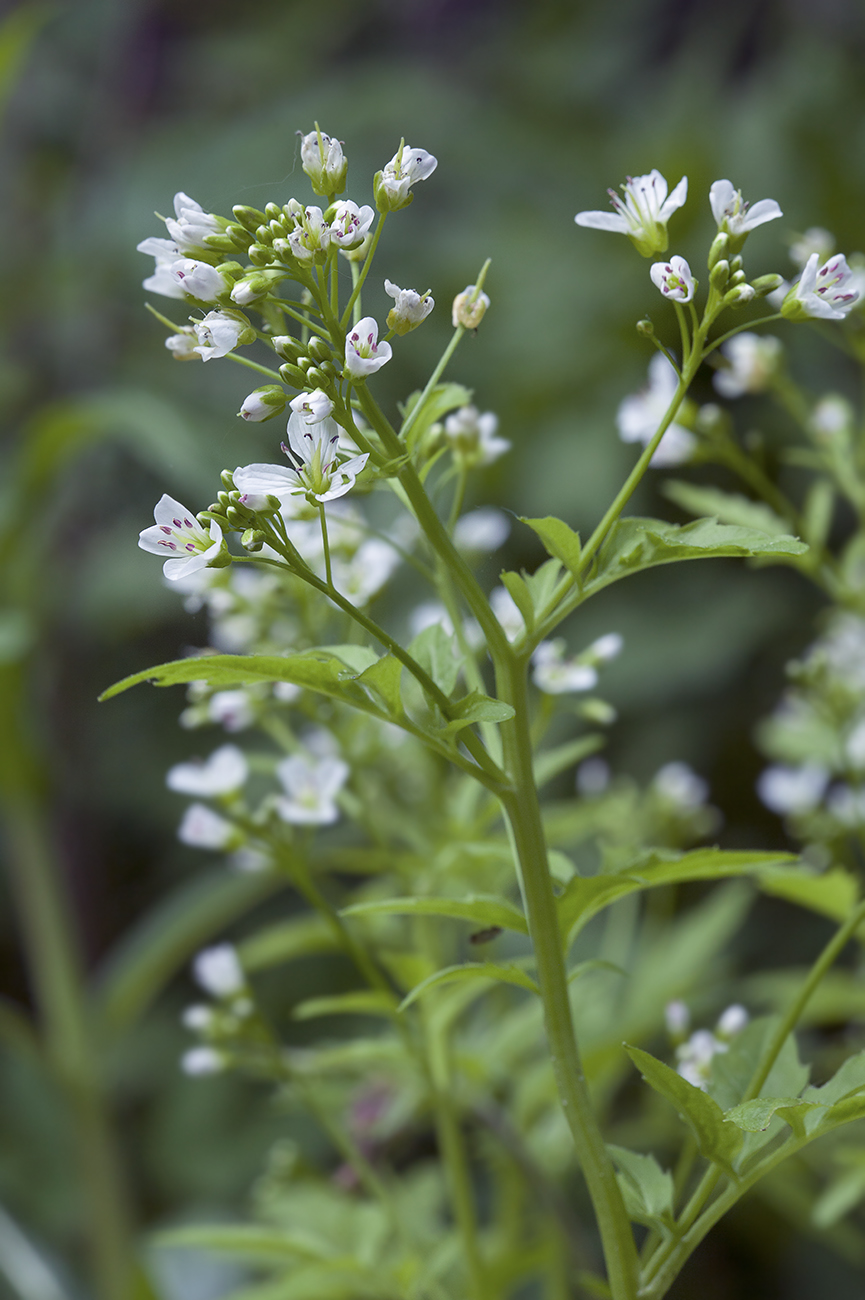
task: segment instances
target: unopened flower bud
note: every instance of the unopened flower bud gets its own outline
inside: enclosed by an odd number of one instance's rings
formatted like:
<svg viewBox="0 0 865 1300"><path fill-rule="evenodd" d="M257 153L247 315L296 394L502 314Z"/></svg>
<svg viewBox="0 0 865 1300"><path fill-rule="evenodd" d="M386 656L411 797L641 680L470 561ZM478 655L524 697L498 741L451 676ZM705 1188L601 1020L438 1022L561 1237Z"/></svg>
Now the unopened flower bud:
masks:
<svg viewBox="0 0 865 1300"><path fill-rule="evenodd" d="M710 277L710 282L712 286L720 290L724 290L728 283L730 274L729 262L725 259L721 259L716 261L711 270Z"/></svg>
<svg viewBox="0 0 865 1300"><path fill-rule="evenodd" d="M244 400L238 413L243 419L254 422L260 422L268 419L280 413L284 409L287 399L284 391L279 385L266 385L250 393Z"/></svg>
<svg viewBox="0 0 865 1300"><path fill-rule="evenodd" d="M266 534L258 530L249 527L242 535L240 540L243 548L251 553L255 553L261 550L267 542Z"/></svg>
<svg viewBox="0 0 865 1300"><path fill-rule="evenodd" d="M348 162L345 158L341 143L322 132L316 123L314 131L303 136L301 142L301 156L303 169L310 178L314 193L321 195L332 195L341 193L345 188Z"/></svg>
<svg viewBox="0 0 865 1300"><path fill-rule="evenodd" d="M636 328L639 333L647 337L653 337L655 332L653 324L650 319L644 318L636 323Z"/></svg>
<svg viewBox="0 0 865 1300"><path fill-rule="evenodd" d="M245 228L248 232L254 233L258 226L264 223L265 219L265 214L259 210L245 205L235 205L232 210L234 216L237 222Z"/></svg>
<svg viewBox="0 0 865 1300"><path fill-rule="evenodd" d="M491 303L487 293L479 292L476 285L472 284L454 298L452 312L452 319L454 328L461 326L465 329L477 329Z"/></svg>
<svg viewBox="0 0 865 1300"><path fill-rule="evenodd" d="M711 271L719 260L726 258L729 245L729 235L724 231L720 231L716 236L711 245L708 258L708 269Z"/></svg>
<svg viewBox="0 0 865 1300"><path fill-rule="evenodd" d="M277 270L273 271L263 271L248 273L238 280L232 289L230 296L233 302L239 306L244 307L254 302L268 294L274 286L284 278L284 272Z"/></svg>
<svg viewBox="0 0 865 1300"><path fill-rule="evenodd" d="M739 283L726 294L724 298L724 305L734 307L742 306L752 301L755 297L755 292L752 286L746 283Z"/></svg>
<svg viewBox="0 0 865 1300"><path fill-rule="evenodd" d="M783 284L783 278L780 274L774 273L759 277L752 282L752 287L755 293L755 297L760 298L774 292Z"/></svg>

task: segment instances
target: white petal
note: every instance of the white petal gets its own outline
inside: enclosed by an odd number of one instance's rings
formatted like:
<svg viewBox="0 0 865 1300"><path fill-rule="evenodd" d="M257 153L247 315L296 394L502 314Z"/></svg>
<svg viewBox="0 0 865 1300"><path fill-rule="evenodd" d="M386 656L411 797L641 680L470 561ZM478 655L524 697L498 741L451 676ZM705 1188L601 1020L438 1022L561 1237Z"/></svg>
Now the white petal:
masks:
<svg viewBox="0 0 865 1300"><path fill-rule="evenodd" d="M713 183L709 192L709 200L713 216L719 228L723 225L727 211L733 200L735 191L731 181L724 179Z"/></svg>
<svg viewBox="0 0 865 1300"><path fill-rule="evenodd" d="M239 467L234 471L233 478L237 491L246 494L268 494L281 497L296 490L299 481L297 472L283 465L255 463L244 467Z"/></svg>
<svg viewBox="0 0 865 1300"><path fill-rule="evenodd" d="M576 214L574 221L581 227L591 228L619 233L628 233L630 227L625 217L616 213L600 211L587 211Z"/></svg>
<svg viewBox="0 0 865 1300"><path fill-rule="evenodd" d="M688 178L683 176L672 192L663 202L660 209L659 217L660 221L666 221L672 213L683 205L686 201L688 189ZM664 182L664 189L666 192L666 182Z"/></svg>
<svg viewBox="0 0 865 1300"><path fill-rule="evenodd" d="M783 213L776 201L769 199L757 201L747 212L743 225L743 229L750 230L769 221L782 217Z"/></svg>

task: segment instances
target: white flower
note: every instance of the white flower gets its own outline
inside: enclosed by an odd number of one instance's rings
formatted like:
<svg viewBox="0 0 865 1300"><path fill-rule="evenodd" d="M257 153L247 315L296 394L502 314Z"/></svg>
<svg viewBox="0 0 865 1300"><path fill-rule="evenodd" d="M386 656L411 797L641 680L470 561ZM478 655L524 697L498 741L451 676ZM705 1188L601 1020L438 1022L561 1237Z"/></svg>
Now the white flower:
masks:
<svg viewBox="0 0 865 1300"><path fill-rule="evenodd" d="M832 256L818 271L819 254L815 252L811 256L805 266L798 282L788 293L781 308L782 314L793 321L812 318L834 320L842 320L858 300L858 293L851 289L852 274L843 255Z"/></svg>
<svg viewBox="0 0 865 1300"><path fill-rule="evenodd" d="M212 302L226 290L226 281L218 269L208 263L192 259L178 259L170 266L170 273L175 281L179 284L183 292L201 301Z"/></svg>
<svg viewBox="0 0 865 1300"><path fill-rule="evenodd" d="M330 229L320 208L313 206L308 206L296 217L297 225L287 238L292 255L300 262L311 262L317 254L326 250L330 237Z"/></svg>
<svg viewBox="0 0 865 1300"><path fill-rule="evenodd" d="M829 771L817 764L805 764L797 768L779 764L771 766L762 772L757 783L757 790L762 803L772 811L780 815L793 814L806 814L814 811L822 799L830 778Z"/></svg>
<svg viewBox="0 0 865 1300"><path fill-rule="evenodd" d="M715 1031L716 1035L723 1040L729 1040L742 1031L749 1022L749 1014L745 1007L739 1004L732 1004L725 1009L718 1020Z"/></svg>
<svg viewBox="0 0 865 1300"><path fill-rule="evenodd" d="M773 336L761 336L749 331L735 336L722 345L720 350L729 363L729 367L717 371L712 380L718 392L729 399L749 393L758 393L765 390L779 367L783 350L780 340Z"/></svg>
<svg viewBox="0 0 865 1300"><path fill-rule="evenodd" d="M200 345L193 349L206 361L216 358L222 358L241 344L253 341L254 334L245 318L239 318L221 311L209 312L201 321L192 323Z"/></svg>
<svg viewBox="0 0 865 1300"><path fill-rule="evenodd" d="M444 426L444 436L452 445L458 456L469 466L483 466L491 464L511 448L510 441L496 436L498 417L492 412L480 413L474 405L466 405L447 417Z"/></svg>
<svg viewBox="0 0 865 1300"><path fill-rule="evenodd" d="M558 694L591 690L597 683L598 677L596 669L579 658L565 659L564 654L566 642L561 637L551 641L542 641L537 647L532 657L534 666L533 680L536 686L546 694Z"/></svg>
<svg viewBox="0 0 865 1300"><path fill-rule="evenodd" d="M302 755L293 755L277 764L276 773L286 793L277 799L276 807L279 815L284 821L293 824L323 825L334 823L340 814L334 799L348 778L350 768L340 759L331 756L314 763Z"/></svg>
<svg viewBox="0 0 865 1300"><path fill-rule="evenodd" d="M156 237L150 237L137 244L137 251L154 257L155 265L153 274L142 282L146 290L168 297L181 299L185 296L183 287L172 273L172 268L178 259L179 250L176 244L170 240Z"/></svg>
<svg viewBox="0 0 865 1300"><path fill-rule="evenodd" d="M336 589L356 605L364 605L381 590L399 564L400 556L390 544L380 538L371 538L364 542L350 560L346 561L335 557L332 566L333 583Z"/></svg>
<svg viewBox="0 0 865 1300"><path fill-rule="evenodd" d="M489 296L484 292L478 290L476 285L470 284L460 293L455 296L452 306L452 323L454 328L461 327L468 330L477 329L490 305Z"/></svg>
<svg viewBox="0 0 865 1300"><path fill-rule="evenodd" d="M346 338L345 355L345 369L354 380L362 379L380 369L392 357L392 349L386 341L378 342L378 323L371 317L366 317L350 330Z"/></svg>
<svg viewBox="0 0 865 1300"><path fill-rule="evenodd" d="M276 416L283 411L286 403L286 395L284 391L279 385L272 384L263 386L247 395L242 403L238 414L247 421L260 422Z"/></svg>
<svg viewBox="0 0 865 1300"><path fill-rule="evenodd" d="M167 787L176 792L204 798L229 794L239 789L247 780L248 766L244 754L235 745L224 745L215 751L206 761L196 760L175 765L169 771L166 778Z"/></svg>
<svg viewBox="0 0 865 1300"><path fill-rule="evenodd" d="M694 1086L703 1090L707 1089L711 1066L714 1056L729 1051L728 1044L719 1039L708 1030L698 1030L684 1043L677 1048L676 1055L679 1063L677 1069L679 1074Z"/></svg>
<svg viewBox="0 0 865 1300"><path fill-rule="evenodd" d="M165 347L171 351L176 360L187 361L196 361L201 359L196 346L198 341L196 333L192 326L180 327L179 332L166 338Z"/></svg>
<svg viewBox="0 0 865 1300"><path fill-rule="evenodd" d="M344 189L347 170L347 164L341 142L322 132L316 127L314 131L302 136L300 150L303 169L310 178L315 192L324 195L338 194Z"/></svg>
<svg viewBox="0 0 865 1300"><path fill-rule="evenodd" d="M330 221L329 234L330 242L342 249L351 249L359 246L368 233L375 216L374 209L367 205L359 208L357 204L349 200L343 200L336 204Z"/></svg>
<svg viewBox="0 0 865 1300"><path fill-rule="evenodd" d="M855 418L853 408L846 399L836 394L829 394L819 401L811 414L810 429L819 440L829 441L852 430Z"/></svg>
<svg viewBox="0 0 865 1300"><path fill-rule="evenodd" d="M690 811L702 806L708 797L709 789L707 782L692 771L689 765L680 761L675 761L662 766L654 776L652 784L661 797L681 811Z"/></svg>
<svg viewBox="0 0 865 1300"><path fill-rule="evenodd" d="M651 441L673 398L678 382L675 371L663 353L656 353L648 366L649 385L638 394L625 398L617 410L617 425L620 439L626 443L637 442L646 445ZM658 467L681 463L689 459L696 445L696 439L690 431L674 422L666 431L652 458L652 465Z"/></svg>
<svg viewBox="0 0 865 1300"><path fill-rule="evenodd" d="M619 655L624 645L623 637L617 633L608 633L595 640L583 653L583 657L593 664L599 664L608 662Z"/></svg>
<svg viewBox="0 0 865 1300"><path fill-rule="evenodd" d="M526 630L523 616L508 590L503 586L499 586L490 593L490 604L497 620L505 633L508 640L513 641Z"/></svg>
<svg viewBox="0 0 865 1300"><path fill-rule="evenodd" d="M752 205L743 200L741 191L735 190L730 180L718 180L711 185L709 196L711 209L719 230L724 231L734 238L745 235L764 223L784 216L776 200L764 199Z"/></svg>
<svg viewBox="0 0 865 1300"><path fill-rule="evenodd" d="M203 1076L218 1073L225 1069L227 1062L222 1053L209 1046L197 1046L186 1051L181 1058L181 1067L183 1072L191 1076Z"/></svg>
<svg viewBox="0 0 865 1300"><path fill-rule="evenodd" d="M683 177L669 196L667 182L657 170L628 180L622 187L624 200L612 190L608 191L614 212L587 211L576 214L575 221L580 226L627 234L641 254L646 257L666 251L668 241L666 225L672 213L683 205L687 197L687 177Z"/></svg>
<svg viewBox="0 0 865 1300"><path fill-rule="evenodd" d="M413 184L430 176L437 166L437 158L422 149L416 149L402 143L396 154L374 178L374 191L377 205L380 211L396 210L408 205L414 196L409 191Z"/></svg>
<svg viewBox="0 0 865 1300"><path fill-rule="evenodd" d="M430 314L434 307L434 300L428 292L421 296L413 289L402 289L386 278L384 284L386 293L395 300L395 306L388 312L387 325L399 335L403 335L415 328Z"/></svg>
<svg viewBox="0 0 865 1300"><path fill-rule="evenodd" d="M675 1039L681 1039L686 1035L690 1026L690 1013L688 1007L682 1000L677 999L670 1002L665 1006L664 1013L665 1025L670 1036Z"/></svg>
<svg viewBox="0 0 865 1300"><path fill-rule="evenodd" d="M194 1031L201 1032L212 1026L214 1018L214 1012L211 1007L203 1004L193 1004L184 1009L181 1018L182 1024L187 1028Z"/></svg>
<svg viewBox="0 0 865 1300"><path fill-rule="evenodd" d="M245 729L256 719L249 693L241 688L215 692L207 702L207 712L209 720L221 724L228 732L235 732Z"/></svg>
<svg viewBox="0 0 865 1300"><path fill-rule="evenodd" d="M456 546L469 551L492 552L499 548L507 539L511 530L510 520L504 512L494 507L481 507L459 518L455 526L453 539Z"/></svg>
<svg viewBox="0 0 865 1300"><path fill-rule="evenodd" d="M663 295L673 301L687 303L694 298L695 284L687 261L679 256L672 256L669 261L654 263L650 269L650 275L653 282Z"/></svg>
<svg viewBox="0 0 865 1300"><path fill-rule="evenodd" d="M822 261L831 256L835 247L835 238L829 231L820 227L811 227L801 236L794 240L790 247L790 258L798 268L802 270L815 252Z"/></svg>
<svg viewBox="0 0 865 1300"><path fill-rule="evenodd" d="M188 846L204 849L222 850L237 842L239 838L237 828L230 822L217 814L208 806L194 802L186 811L177 832L179 840Z"/></svg>
<svg viewBox="0 0 865 1300"><path fill-rule="evenodd" d="M307 424L315 424L330 416L333 409L333 402L322 389L317 389L310 392L304 392L292 399L289 405L292 412L303 415Z"/></svg>
<svg viewBox="0 0 865 1300"><path fill-rule="evenodd" d="M283 451L294 463L294 467L265 464L254 464L236 469L233 476L236 489L243 493L274 495L282 501L289 496L306 495L321 503L344 496L354 485L368 458L367 452L340 463L338 458L339 428L330 416L311 425L300 412L293 412L287 427L289 445L282 444Z"/></svg>
<svg viewBox="0 0 865 1300"><path fill-rule="evenodd" d="M244 990L246 982L242 967L236 950L231 943L223 943L200 951L193 960L193 975L196 981L203 990L215 998L233 997Z"/></svg>
<svg viewBox="0 0 865 1300"><path fill-rule="evenodd" d="M211 520L208 533L201 525L179 502L164 493L154 510L155 524L141 531L139 535L139 547L150 553L167 557L163 566L163 575L170 580L177 580L205 567L226 549L222 531L215 520Z"/></svg>
<svg viewBox="0 0 865 1300"><path fill-rule="evenodd" d="M273 684L272 691L274 698L283 703L293 703L302 693L302 688L293 683L280 681Z"/></svg>
<svg viewBox="0 0 865 1300"><path fill-rule="evenodd" d="M166 218L166 227L170 236L181 252L193 252L206 246L205 239L210 234L218 232L221 228L221 223L216 217L205 213L199 204L182 192L178 192L174 197L175 218Z"/></svg>

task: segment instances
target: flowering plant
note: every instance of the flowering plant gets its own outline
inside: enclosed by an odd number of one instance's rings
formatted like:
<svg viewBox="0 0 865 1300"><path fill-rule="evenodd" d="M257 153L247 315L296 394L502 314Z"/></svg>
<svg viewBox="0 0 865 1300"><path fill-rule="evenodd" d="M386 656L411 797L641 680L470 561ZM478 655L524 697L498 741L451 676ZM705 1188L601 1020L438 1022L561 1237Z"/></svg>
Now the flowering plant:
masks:
<svg viewBox="0 0 865 1300"><path fill-rule="evenodd" d="M621 403L620 436L643 447L623 485L585 541L566 519L522 518L548 556L533 572L504 571L490 592L479 560L506 540L509 518L491 507L464 511L473 476L511 448L492 412L480 413L468 389L443 377L462 339L490 310L486 265L453 305L454 334L424 387L391 413L375 397L376 374L396 357L391 345L434 311L433 297L384 281L392 306L385 336L361 300L387 217L408 205L437 159L403 143L372 181L376 209L341 199L348 167L342 144L316 128L302 139L301 158L323 208L289 202L210 215L181 193L164 238L139 246L157 260L147 288L209 313L184 326L161 316L175 357L231 360L268 380L240 404L244 419L267 422L289 407L284 459L227 469L212 505L196 514L164 495L139 544L165 558L165 578L212 619L205 652L140 671L105 692L108 697L144 681L190 688L183 722L259 736L170 769L169 788L194 799L181 820L180 837L298 894L308 910L198 953L193 974L209 1001L188 1009L185 1068L198 1076L235 1068L272 1082L286 1106L314 1119L331 1150L320 1162L281 1146L254 1193L255 1224L180 1229L171 1240L236 1254L272 1279L236 1295L498 1299L530 1281L544 1294L660 1300L716 1220L787 1161L831 1146L839 1129L865 1116L865 1052L849 1054L820 1086L812 1086L794 1034L828 968L863 925L849 842L865 823L865 709L857 657L865 638L861 535L837 557L828 546L835 502L843 497L865 518L865 483L852 410L836 397L811 406L784 372L781 342L756 332L770 320L847 322L851 348L865 351L853 327L861 275L840 256L807 255L798 284L784 289L780 274L748 279L742 254L748 235L783 214L772 199L749 206L726 179L713 184L706 294L680 254L652 265L647 279L674 310L675 349L644 319L637 328L654 349L648 390ZM613 778L598 753L616 713L593 691L624 643L615 631L586 644L568 621L606 587L652 567L715 556L793 566L839 606L824 636L794 671L794 690L761 734L774 765L760 778L761 795L808 844L808 856L700 846L721 824L703 780L682 763L665 764L645 790ZM838 931L773 1015L713 1005L704 988L716 952L739 924L751 896L743 882L835 919ZM707 363L722 397L768 392L799 415L814 483L799 507L736 438L728 414L687 396ZM300 1000L291 1018L324 1026L305 1046L288 1045L255 990L257 973L319 951L344 953L354 969L353 987ZM688 194L655 171L628 181L611 214L580 212L577 224L626 234L646 258L667 252L669 222ZM684 525L623 514L647 469L703 461L739 474L751 496L675 481L667 492L695 521ZM622 1123L605 1139L601 1117L635 1075L634 1108L653 1119L635 1150ZM693 882L734 881L671 921L641 902ZM411 568L425 598L409 617L371 609L390 579ZM579 1168L598 1234L588 1230L572 1175ZM691 1034L688 994L716 1024ZM542 799L541 790L576 770L565 798ZM764 298L775 310L741 322L740 310ZM406 1157L429 1134L434 1155ZM333 1039L333 1016L357 1029Z"/></svg>

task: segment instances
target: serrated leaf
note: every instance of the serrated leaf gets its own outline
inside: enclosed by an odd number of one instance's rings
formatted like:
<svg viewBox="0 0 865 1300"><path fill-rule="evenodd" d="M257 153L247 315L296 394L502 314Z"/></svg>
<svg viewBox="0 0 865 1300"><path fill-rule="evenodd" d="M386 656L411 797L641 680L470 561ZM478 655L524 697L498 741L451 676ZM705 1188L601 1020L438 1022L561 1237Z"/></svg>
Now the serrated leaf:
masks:
<svg viewBox="0 0 865 1300"><path fill-rule="evenodd" d="M428 977L410 991L400 1004L398 1009L403 1012L415 1001L434 988L447 983L474 981L480 979L508 983L539 994L537 983L523 970L514 964L503 965L489 962L460 964L441 969Z"/></svg>
<svg viewBox="0 0 865 1300"><path fill-rule="evenodd" d="M410 653L436 684L445 696L449 696L455 687L462 660L454 651L454 641L439 624L434 624L425 629L412 640L408 648Z"/></svg>
<svg viewBox="0 0 865 1300"><path fill-rule="evenodd" d="M586 585L588 591L594 592L624 577L651 567L679 561L705 558L746 557L766 557L791 558L804 554L808 549L806 544L789 535L775 536L750 528L719 523L714 519L700 519L686 525L676 525L653 519L630 517L618 521L604 542L597 557L595 576Z"/></svg>
<svg viewBox="0 0 865 1300"><path fill-rule="evenodd" d="M237 944L237 950L244 970L251 972L276 966L308 955L337 950L340 946L331 926L324 917L317 914L309 914L279 922L266 927Z"/></svg>
<svg viewBox="0 0 865 1300"><path fill-rule="evenodd" d="M605 743L605 736L598 734L589 734L550 750L542 751L535 756L533 766L536 785L540 787L560 773L600 749Z"/></svg>
<svg viewBox="0 0 865 1300"><path fill-rule="evenodd" d="M434 897L412 897L377 900L351 905L341 910L342 916L385 915L433 915L469 921L478 927L497 926L528 935L528 927L525 917L515 906L504 899L482 895L470 895L464 898Z"/></svg>
<svg viewBox="0 0 865 1300"><path fill-rule="evenodd" d="M733 1175L733 1161L742 1143L741 1132L733 1125L725 1125L723 1112L716 1102L705 1092L691 1084L670 1067L641 1049L625 1044L625 1049L647 1083L673 1105L685 1123L691 1128L701 1154L719 1165Z"/></svg>
<svg viewBox="0 0 865 1300"><path fill-rule="evenodd" d="M376 1015L391 1016L398 1006L395 997L382 990L370 989L361 989L340 994L320 996L306 999L293 1008L292 1017L296 1020L306 1020L324 1016L351 1014Z"/></svg>
<svg viewBox="0 0 865 1300"><path fill-rule="evenodd" d="M759 879L760 888L765 892L840 922L846 921L856 906L859 896L859 886L857 878L839 866L821 874L803 866L795 871L774 866L761 875Z"/></svg>
<svg viewBox="0 0 865 1300"><path fill-rule="evenodd" d="M572 935L575 927L585 925L590 918L609 904L630 893L667 884L752 875L781 860L794 860L793 855L700 849L683 855L654 853L645 855L620 873L574 878L556 901L561 932L564 939Z"/></svg>
<svg viewBox="0 0 865 1300"><path fill-rule="evenodd" d="M564 521L552 516L542 518L534 518L520 517L522 522L531 528L538 536L551 556L559 560L574 576L578 576L578 569L581 552L580 536L569 527Z"/></svg>
<svg viewBox="0 0 865 1300"><path fill-rule="evenodd" d="M712 516L723 524L738 525L774 536L788 535L790 526L768 506L743 495L728 493L713 487L707 487L678 480L668 480L663 486L663 494L684 510L699 517Z"/></svg>
<svg viewBox="0 0 865 1300"><path fill-rule="evenodd" d="M618 1169L618 1180L624 1196L629 1216L636 1221L665 1231L671 1225L673 1217L674 1183L669 1171L662 1170L654 1156L650 1154L642 1154L608 1143L607 1148Z"/></svg>

